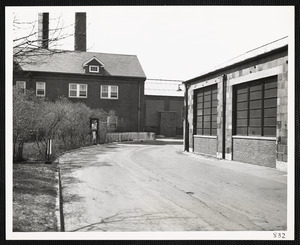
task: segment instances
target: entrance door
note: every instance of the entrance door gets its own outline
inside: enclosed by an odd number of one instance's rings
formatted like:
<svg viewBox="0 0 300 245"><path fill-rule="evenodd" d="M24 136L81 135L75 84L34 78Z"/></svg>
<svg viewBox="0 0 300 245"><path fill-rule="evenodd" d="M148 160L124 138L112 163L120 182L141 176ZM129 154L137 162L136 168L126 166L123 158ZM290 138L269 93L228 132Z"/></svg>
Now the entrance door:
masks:
<svg viewBox="0 0 300 245"><path fill-rule="evenodd" d="M165 136L166 137L172 137L176 136L176 112L172 111L161 111L160 114L160 134Z"/></svg>

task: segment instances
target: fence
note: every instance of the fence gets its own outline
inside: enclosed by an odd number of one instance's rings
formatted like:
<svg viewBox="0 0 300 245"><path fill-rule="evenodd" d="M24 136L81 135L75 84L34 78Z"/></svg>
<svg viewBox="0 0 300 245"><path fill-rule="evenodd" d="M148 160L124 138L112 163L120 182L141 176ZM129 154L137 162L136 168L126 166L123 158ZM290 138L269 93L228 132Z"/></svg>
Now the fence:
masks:
<svg viewBox="0 0 300 245"><path fill-rule="evenodd" d="M149 132L119 132L121 133L116 132L114 133L107 133L106 138L106 142L112 142L131 141L148 141L155 140L155 133Z"/></svg>

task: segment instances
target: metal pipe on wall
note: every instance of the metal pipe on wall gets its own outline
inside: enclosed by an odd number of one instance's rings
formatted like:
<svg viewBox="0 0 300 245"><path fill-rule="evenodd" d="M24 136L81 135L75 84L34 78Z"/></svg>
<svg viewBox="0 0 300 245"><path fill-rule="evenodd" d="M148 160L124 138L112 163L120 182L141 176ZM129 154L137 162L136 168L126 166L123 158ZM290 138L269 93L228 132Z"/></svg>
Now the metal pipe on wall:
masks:
<svg viewBox="0 0 300 245"><path fill-rule="evenodd" d="M185 103L185 131L184 150L188 152L189 150L189 131L188 114L188 84L185 83L185 93L184 97Z"/></svg>
<svg viewBox="0 0 300 245"><path fill-rule="evenodd" d="M222 158L225 159L226 149L226 96L227 80L227 76L225 73L223 76L223 82L222 80L223 86L223 106L222 117L223 121L222 126Z"/></svg>
<svg viewBox="0 0 300 245"><path fill-rule="evenodd" d="M141 84L142 83L138 82L138 132L140 132L140 126L141 122L140 124L141 116Z"/></svg>

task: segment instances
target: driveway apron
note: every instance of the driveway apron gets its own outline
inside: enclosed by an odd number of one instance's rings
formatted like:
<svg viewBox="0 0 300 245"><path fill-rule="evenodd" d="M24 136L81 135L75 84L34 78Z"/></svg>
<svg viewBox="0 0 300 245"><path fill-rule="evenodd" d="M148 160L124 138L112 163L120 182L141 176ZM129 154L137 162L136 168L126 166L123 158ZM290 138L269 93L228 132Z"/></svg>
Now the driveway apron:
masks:
<svg viewBox="0 0 300 245"><path fill-rule="evenodd" d="M203 157L182 152L182 142L178 141L159 140L151 142L136 142L101 145L81 149L62 155L59 160L61 175L64 223L66 231L203 231L281 230L285 230L287 221L287 186L286 173L273 169L258 166Z"/></svg>

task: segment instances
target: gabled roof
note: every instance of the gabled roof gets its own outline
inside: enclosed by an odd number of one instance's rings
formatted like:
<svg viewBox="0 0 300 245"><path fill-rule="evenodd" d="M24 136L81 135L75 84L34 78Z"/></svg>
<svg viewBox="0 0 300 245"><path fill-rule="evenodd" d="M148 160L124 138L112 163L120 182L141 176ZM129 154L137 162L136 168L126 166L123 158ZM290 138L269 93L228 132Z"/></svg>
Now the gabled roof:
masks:
<svg viewBox="0 0 300 245"><path fill-rule="evenodd" d="M245 62L258 56L263 55L281 48L289 46L288 45L288 37L283 37L283 38L276 40L272 42L259 47L251 50L228 61L202 73L198 76L189 80L188 80L183 83L188 83L198 79L207 75L235 65L240 63Z"/></svg>
<svg viewBox="0 0 300 245"><path fill-rule="evenodd" d="M158 96L170 96L183 97L184 95L184 90L183 92L184 86L182 85L182 81L178 80L174 80L156 79L147 79L145 82L144 93L145 95ZM181 85L180 87L181 91L177 91L179 85Z"/></svg>
<svg viewBox="0 0 300 245"><path fill-rule="evenodd" d="M99 63L101 67L102 67L106 66L102 63L104 62L101 62L97 57L93 57L91 58L84 63L83 64L82 66L84 67L88 65L91 61L95 60Z"/></svg>
<svg viewBox="0 0 300 245"><path fill-rule="evenodd" d="M100 61L105 65L104 69L109 75L114 76L136 77L140 77L145 78L146 76L136 55L111 54L107 53L85 52L65 51L43 56L39 55L32 57L30 62L18 63L23 71L50 72L60 73L77 74L84 74L83 64L90 60L96 59Z"/></svg>

